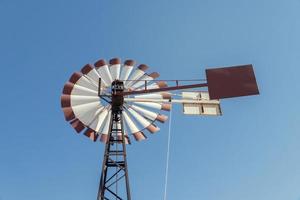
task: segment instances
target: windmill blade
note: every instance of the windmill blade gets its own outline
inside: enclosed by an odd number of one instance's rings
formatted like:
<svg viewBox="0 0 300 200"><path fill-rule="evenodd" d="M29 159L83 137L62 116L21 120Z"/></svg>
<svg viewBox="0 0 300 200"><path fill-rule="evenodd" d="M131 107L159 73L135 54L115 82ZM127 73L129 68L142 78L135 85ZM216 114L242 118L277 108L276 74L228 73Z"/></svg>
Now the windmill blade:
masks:
<svg viewBox="0 0 300 200"><path fill-rule="evenodd" d="M108 139L108 135L110 127L111 119L111 110L109 110L108 115L107 115L101 131L100 132L101 135L100 140L102 142L107 143Z"/></svg>
<svg viewBox="0 0 300 200"><path fill-rule="evenodd" d="M129 78L130 81L126 81L125 87L127 88L131 86L133 83L134 85L134 82L142 77L145 73L145 71L150 67L146 66L148 65L142 64L140 65L139 65L137 69L133 72Z"/></svg>
<svg viewBox="0 0 300 200"><path fill-rule="evenodd" d="M83 76L83 74L76 72L74 72L69 81L70 82L75 84L76 85L77 85L87 88L91 90L93 90L97 92L98 89L96 85L90 81L90 80Z"/></svg>
<svg viewBox="0 0 300 200"><path fill-rule="evenodd" d="M100 98L97 96L89 96L73 95L68 96L70 97L71 101L71 106L82 105L82 104L93 103L93 102L96 103L96 102L100 104L101 106Z"/></svg>
<svg viewBox="0 0 300 200"><path fill-rule="evenodd" d="M148 75L149 74L144 74L140 79L133 83L130 87L131 90L133 90L142 86L145 86L146 83L152 81L160 76L157 72L154 72L152 73Z"/></svg>
<svg viewBox="0 0 300 200"><path fill-rule="evenodd" d="M136 141L141 141L147 139L146 135L141 131L134 133L133 134L133 135Z"/></svg>
<svg viewBox="0 0 300 200"><path fill-rule="evenodd" d="M72 91L71 95L75 95L90 96L97 96L98 94L98 92L94 90L83 87L79 85L75 84Z"/></svg>
<svg viewBox="0 0 300 200"><path fill-rule="evenodd" d="M74 84L70 82L69 82L65 83L65 84L63 88L62 94L70 95L71 94L74 87Z"/></svg>
<svg viewBox="0 0 300 200"><path fill-rule="evenodd" d="M132 116L141 124L143 128L146 128L149 132L154 133L160 130L159 127L158 127L151 123L141 115L135 111L131 108L127 108L127 109Z"/></svg>
<svg viewBox="0 0 300 200"><path fill-rule="evenodd" d="M64 107L62 108L66 107L70 107L71 105L71 99L70 95L61 95L61 107Z"/></svg>
<svg viewBox="0 0 300 200"><path fill-rule="evenodd" d="M126 111L124 110L123 112L124 120L127 125L129 128L131 132L132 133L139 132L140 130L131 119Z"/></svg>
<svg viewBox="0 0 300 200"><path fill-rule="evenodd" d="M95 142L97 140L98 136L95 131L89 128L84 132L84 135L91 139L91 140Z"/></svg>
<svg viewBox="0 0 300 200"><path fill-rule="evenodd" d="M100 132L99 131L101 127L104 123L105 119L106 118L108 114L108 109L110 108L105 107L107 108L102 109L95 119L92 122L89 126L89 128L90 128L96 131L96 132Z"/></svg>
<svg viewBox="0 0 300 200"><path fill-rule="evenodd" d="M61 106L64 107L70 107L71 105L74 106L89 103L96 102L100 102L100 98L96 96L89 96L73 95L62 95L61 98Z"/></svg>
<svg viewBox="0 0 300 200"><path fill-rule="evenodd" d="M81 70L81 71L93 84L94 85L98 88L99 77L100 78L101 78L98 72L97 71L92 65L88 64L84 66ZM107 84L102 78L101 81L101 86L103 89L106 84L107 86Z"/></svg>
<svg viewBox="0 0 300 200"><path fill-rule="evenodd" d="M134 102L134 101L131 103L140 105L145 106L151 108L162 110L169 111L171 110L172 104L168 103L162 103L146 102Z"/></svg>
<svg viewBox="0 0 300 200"><path fill-rule="evenodd" d="M84 124L88 125L90 122L90 118L94 116L98 111L101 107L102 108L104 107L100 105L99 102L91 102L93 103L89 103L75 106L71 106L72 109L76 117L80 119ZM92 116L87 116L89 115L94 115Z"/></svg>
<svg viewBox="0 0 300 200"><path fill-rule="evenodd" d="M126 85L126 81L131 73L133 69L135 62L136 61L130 60L126 60L124 63L120 76L120 80L122 80L124 84L125 85Z"/></svg>
<svg viewBox="0 0 300 200"><path fill-rule="evenodd" d="M64 107L63 109L65 120L68 121L73 120L75 117L75 115L72 109L72 107Z"/></svg>
<svg viewBox="0 0 300 200"><path fill-rule="evenodd" d="M100 60L98 61L94 64L98 73L102 80L103 79L104 81L106 86L110 86L113 80L109 69L108 66L104 60Z"/></svg>
<svg viewBox="0 0 300 200"><path fill-rule="evenodd" d="M110 65L109 67L111 75L113 81L115 80L119 80L120 74L121 62L119 58L116 58L112 59L109 61Z"/></svg>
<svg viewBox="0 0 300 200"><path fill-rule="evenodd" d="M77 133L80 133L83 129L84 131L85 126L79 119L75 118L76 119L70 122L71 126L75 129Z"/></svg>
<svg viewBox="0 0 300 200"><path fill-rule="evenodd" d="M102 107L99 102L90 102L92 103L87 103L79 105L73 106L71 105L72 108L75 114L78 114L76 115L80 116L91 110L94 110L99 108Z"/></svg>
<svg viewBox="0 0 300 200"><path fill-rule="evenodd" d="M90 110L80 116L78 116L75 114L78 119L83 123L90 128L91 128L90 126L95 119L96 119L99 114L104 108L105 107L98 107L98 108Z"/></svg>
<svg viewBox="0 0 300 200"><path fill-rule="evenodd" d="M157 120L158 121L164 123L168 118L167 116L147 110L141 107L134 105L133 105L130 107L145 117L153 121Z"/></svg>
<svg viewBox="0 0 300 200"><path fill-rule="evenodd" d="M130 140L127 134L126 135L124 131L124 134L125 144L131 144ZM118 133L117 140L119 140L118 144L119 143L123 143L121 141L123 140L122 136L121 132L119 135Z"/></svg>
<svg viewBox="0 0 300 200"><path fill-rule="evenodd" d="M129 136L128 131L125 125L124 127L124 131L125 143L127 144L131 144L131 141Z"/></svg>
<svg viewBox="0 0 300 200"><path fill-rule="evenodd" d="M143 132L142 133L139 129L131 119L128 115L126 111L124 110L123 112L124 120L127 126L130 130L130 131L133 135L136 141L138 141L145 140L146 138L146 137Z"/></svg>
<svg viewBox="0 0 300 200"><path fill-rule="evenodd" d="M71 95L75 95L90 96L96 96L99 94L95 91L78 85L76 85L70 82L67 82L64 86L63 90L63 94Z"/></svg>
<svg viewBox="0 0 300 200"><path fill-rule="evenodd" d="M124 136L125 144L130 144L129 138L126 131L124 130L126 129L123 129L124 133ZM118 132L117 133L117 140L119 140L118 144L119 143L123 143L121 142L123 139L122 132L120 131ZM117 130L121 130L122 129L121 126L121 121L118 121L115 125Z"/></svg>
<svg viewBox="0 0 300 200"><path fill-rule="evenodd" d="M84 76L82 76L75 84L75 85L79 85L80 86L85 87L91 90L98 91L98 86L97 86L93 83L87 78Z"/></svg>

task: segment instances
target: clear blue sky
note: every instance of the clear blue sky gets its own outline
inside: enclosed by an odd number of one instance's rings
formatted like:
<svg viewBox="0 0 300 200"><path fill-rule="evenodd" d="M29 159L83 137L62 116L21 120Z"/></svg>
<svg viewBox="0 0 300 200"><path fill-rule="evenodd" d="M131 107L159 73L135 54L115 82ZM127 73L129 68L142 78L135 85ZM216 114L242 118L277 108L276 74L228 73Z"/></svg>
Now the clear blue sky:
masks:
<svg viewBox="0 0 300 200"><path fill-rule="evenodd" d="M261 95L223 100L222 105L224 115L220 118L183 116L180 104L176 106L173 112L173 119L168 196L170 200L190 199L221 200L300 200L300 144L299 121L300 28L300 0L281 0L186 0L154 0L150 1L132 0L84 0L26 0L0 0L0 42L1 84L0 185L0 200L28 199L33 200L72 200L95 199L99 180L103 151L103 144L93 143L83 136L75 134L71 127L65 122L60 106L60 95L64 83L74 71L79 70L85 63L92 63L100 58L108 59L118 56L123 59L130 58L149 65L153 71L158 71L163 79L191 79L204 78L204 68L253 63ZM163 196L168 125L164 124L161 131L145 142L132 144L128 149L130 178L133 200L161 200Z"/></svg>

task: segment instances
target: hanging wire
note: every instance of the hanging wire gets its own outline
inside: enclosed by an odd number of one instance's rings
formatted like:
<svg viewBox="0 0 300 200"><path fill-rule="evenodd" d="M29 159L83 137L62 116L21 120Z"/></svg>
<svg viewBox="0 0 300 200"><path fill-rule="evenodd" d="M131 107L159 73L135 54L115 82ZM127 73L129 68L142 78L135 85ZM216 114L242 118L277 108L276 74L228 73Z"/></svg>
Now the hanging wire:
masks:
<svg viewBox="0 0 300 200"><path fill-rule="evenodd" d="M170 151L170 147L171 133L172 117L172 109L170 110L169 119L169 128L168 133L167 150L166 166L165 177L165 181L164 196L164 200L167 200L167 193L168 179L169 163Z"/></svg>

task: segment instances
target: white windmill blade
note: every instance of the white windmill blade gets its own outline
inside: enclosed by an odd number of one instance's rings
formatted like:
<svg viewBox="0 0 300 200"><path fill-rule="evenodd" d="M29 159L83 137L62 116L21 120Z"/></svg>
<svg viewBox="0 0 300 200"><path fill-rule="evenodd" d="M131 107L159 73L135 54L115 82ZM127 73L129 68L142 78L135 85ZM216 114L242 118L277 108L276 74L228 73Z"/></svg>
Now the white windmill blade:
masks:
<svg viewBox="0 0 300 200"><path fill-rule="evenodd" d="M128 134L129 132L126 126L124 121L122 122L123 124L124 136L125 134L128 138ZM121 122L120 121L120 123L121 123Z"/></svg>
<svg viewBox="0 0 300 200"><path fill-rule="evenodd" d="M103 106L96 106L98 107L88 110L83 111L85 112L77 113L79 112L72 107L76 117L77 118L84 124L87 126L89 126L94 120L97 116L104 108Z"/></svg>
<svg viewBox="0 0 300 200"><path fill-rule="evenodd" d="M134 85L134 82L142 77L145 73L145 72L149 67L146 65L143 64L139 65L137 69L135 69L133 73L130 75L129 80L130 81L126 81L125 87L127 88L131 86L133 83Z"/></svg>
<svg viewBox="0 0 300 200"><path fill-rule="evenodd" d="M159 114L145 109L141 107L135 105L131 105L130 107L145 117L151 120L152 121L156 120L156 118L158 115Z"/></svg>
<svg viewBox="0 0 300 200"><path fill-rule="evenodd" d="M115 80L119 80L120 75L121 63L120 59L118 58L114 58L109 61L110 65L109 68L113 82Z"/></svg>
<svg viewBox="0 0 300 200"><path fill-rule="evenodd" d="M100 98L97 96L90 96L74 95L68 95L70 99L71 106L81 105L84 104L89 103L96 102L100 103Z"/></svg>
<svg viewBox="0 0 300 200"><path fill-rule="evenodd" d="M74 83L76 85L84 87L88 89L96 91L98 90L97 86L94 85L90 80L85 77L84 76L83 74L76 72L74 72L69 81L72 83Z"/></svg>
<svg viewBox="0 0 300 200"><path fill-rule="evenodd" d="M142 86L145 86L145 84L159 77L160 76L159 73L155 72L152 73L148 75L149 74L145 74L139 79L130 86L130 89L133 90Z"/></svg>
<svg viewBox="0 0 300 200"><path fill-rule="evenodd" d="M161 110L170 111L172 106L172 104L168 103L162 103L148 102L144 102L134 101L131 103L135 104L140 105L151 108Z"/></svg>
<svg viewBox="0 0 300 200"><path fill-rule="evenodd" d="M98 94L98 92L92 89L87 88L79 85L75 84L72 91L71 95L75 95L90 96L97 96Z"/></svg>
<svg viewBox="0 0 300 200"><path fill-rule="evenodd" d="M125 85L126 85L126 81L131 73L134 67L135 62L132 60L126 60L124 63L123 67L121 69L120 80L122 80L124 84Z"/></svg>
<svg viewBox="0 0 300 200"><path fill-rule="evenodd" d="M97 71L92 65L88 64L84 66L81 70L81 71L84 75L87 78L98 88L99 77L100 78L101 78L98 72ZM101 87L104 88L107 84L102 78L101 81Z"/></svg>
<svg viewBox="0 0 300 200"><path fill-rule="evenodd" d="M88 96L98 96L98 92L94 90L83 87L75 84L72 91L71 95L75 95Z"/></svg>
<svg viewBox="0 0 300 200"><path fill-rule="evenodd" d="M129 128L131 132L132 133L139 132L140 130L131 119L127 113L127 111L123 110L123 114L125 123L126 123Z"/></svg>
<svg viewBox="0 0 300 200"><path fill-rule="evenodd" d="M143 132L140 131L140 130L131 119L127 113L128 112L124 110L123 112L124 120L131 133L132 133L135 139L135 140L139 141L147 139L146 138L146 137Z"/></svg>
<svg viewBox="0 0 300 200"><path fill-rule="evenodd" d="M126 130L125 132L125 128L123 129L124 133L125 144L129 144L130 143ZM121 142L123 139L122 132L120 131L118 132L117 133L117 140L119 140L119 143L123 143ZM121 121L118 121L116 124L116 129L121 130Z"/></svg>
<svg viewBox="0 0 300 200"><path fill-rule="evenodd" d="M92 127L90 127L93 122L96 121L96 120L101 113L106 109L105 107L101 106L101 107L95 110L90 111L90 112L85 114L82 116L81 117L82 121L85 117L87 125L90 129Z"/></svg>
<svg viewBox="0 0 300 200"><path fill-rule="evenodd" d="M152 93L139 95L135 95L134 98L139 99L170 99L171 97L171 93L165 92L162 92L158 93Z"/></svg>
<svg viewBox="0 0 300 200"><path fill-rule="evenodd" d="M145 128L152 133L154 133L160 130L161 129L150 122L141 115L135 111L131 108L127 108L127 109L129 112L136 120L137 121L141 124L143 128Z"/></svg>
<svg viewBox="0 0 300 200"><path fill-rule="evenodd" d="M103 79L104 81L106 86L110 86L113 80L109 69L108 66L104 60L100 60L98 61L94 64L98 73L102 80Z"/></svg>
<svg viewBox="0 0 300 200"><path fill-rule="evenodd" d="M100 129L105 120L106 117L108 113L108 109L107 107L103 109L102 109L100 113L97 116L92 122L89 126L89 127L97 132L99 132Z"/></svg>
<svg viewBox="0 0 300 200"><path fill-rule="evenodd" d="M89 89L78 85L76 85L70 82L67 82L64 86L63 90L63 94L70 95L74 95L91 96L96 96L99 94L96 91L92 90Z"/></svg>
<svg viewBox="0 0 300 200"><path fill-rule="evenodd" d="M93 103L88 103L80 105L72 106L71 107L76 117L79 118L87 113L87 112L92 111L98 110L100 108L104 106L101 106L99 102L91 102Z"/></svg>
<svg viewBox="0 0 300 200"><path fill-rule="evenodd" d="M87 95L81 94L84 96L96 96L93 94L97 93L95 91L88 89L84 87L76 85L78 86L75 87L79 88L75 91L76 93L75 95L77 95L77 93L86 93L84 92L87 91L86 94ZM65 83L65 84L63 88L63 92L62 93L67 95L71 95L72 92L75 92L73 90L75 86L75 84L70 82L69 82Z"/></svg>
<svg viewBox="0 0 300 200"><path fill-rule="evenodd" d="M79 105L73 106L72 107L73 110L80 114L81 114L93 109L97 109L101 107L104 107L98 102L90 102L92 103L87 103Z"/></svg>
<svg viewBox="0 0 300 200"><path fill-rule="evenodd" d="M64 107L68 107L78 105L89 103L96 102L100 102L99 99L99 97L93 96L85 96L71 95L63 94L61 97L61 106Z"/></svg>
<svg viewBox="0 0 300 200"><path fill-rule="evenodd" d="M94 84L87 78L84 76L83 76L74 84L77 85L82 86L92 90L97 91L98 89L98 87Z"/></svg>
<svg viewBox="0 0 300 200"><path fill-rule="evenodd" d="M127 128L124 124L124 131L125 143L127 144L131 144L131 141L128 133L129 133Z"/></svg>
<svg viewBox="0 0 300 200"><path fill-rule="evenodd" d="M157 120L158 121L164 123L168 118L167 116L159 114L160 113L156 113L143 108L135 105L132 105L131 108L143 115L145 117L153 121Z"/></svg>
<svg viewBox="0 0 300 200"><path fill-rule="evenodd" d="M111 111L110 109L106 117L105 121L102 126L101 128L100 135L101 133L100 141L106 143L108 140L108 135L110 127L111 119Z"/></svg>
<svg viewBox="0 0 300 200"><path fill-rule="evenodd" d="M105 125L106 125L105 123L107 118L109 118L111 107L109 106L107 107L106 107L104 116L101 116L101 119L99 116L99 121L102 121L101 126L100 124L100 128L99 126L98 128L99 124L98 125L96 128L97 132L100 133L101 129L102 131Z"/></svg>

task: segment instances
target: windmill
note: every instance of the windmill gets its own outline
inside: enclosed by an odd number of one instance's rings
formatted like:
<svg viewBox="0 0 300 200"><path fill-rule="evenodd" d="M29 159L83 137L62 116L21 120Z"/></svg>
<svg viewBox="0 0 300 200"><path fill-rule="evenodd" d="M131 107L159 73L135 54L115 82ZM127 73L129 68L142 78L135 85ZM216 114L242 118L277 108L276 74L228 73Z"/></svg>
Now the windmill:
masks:
<svg viewBox="0 0 300 200"><path fill-rule="evenodd" d="M181 84L189 80L178 80L160 81L156 80L159 76L158 72L147 73L148 66L143 64L135 68L135 62L132 60L127 60L122 64L120 59L114 58L107 63L103 60L97 61L94 65L88 64L83 67L80 72L73 73L69 80L64 86L61 98L61 103L65 118L71 125L77 133L82 133L93 141L101 141L105 144L105 148L98 194L97 200L117 199L121 200L125 199L130 200L131 198L130 192L126 149L126 145L131 143L131 136L138 141L146 140L147 136L144 132L154 133L160 130L156 124L159 122L165 122L169 118L160 111L169 111L173 103L179 103L183 105L183 110L184 114L198 115L208 115L217 116L222 114L219 99L260 94L259 93L252 65L245 65L210 69L206 69L206 80L192 80L194 84ZM180 94L174 95L173 91L182 91ZM197 91L200 88L208 88L208 90ZM167 83L173 84L169 87Z"/></svg>

